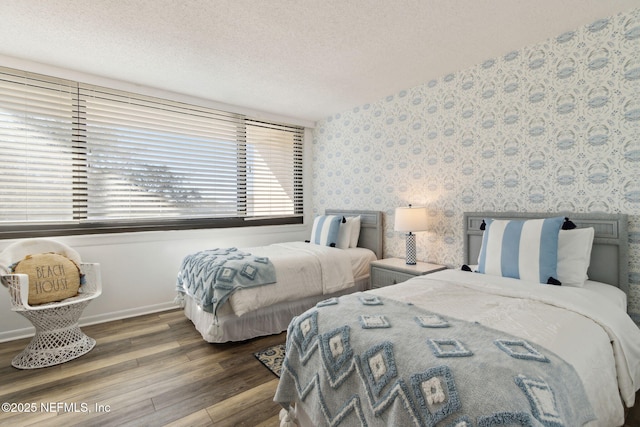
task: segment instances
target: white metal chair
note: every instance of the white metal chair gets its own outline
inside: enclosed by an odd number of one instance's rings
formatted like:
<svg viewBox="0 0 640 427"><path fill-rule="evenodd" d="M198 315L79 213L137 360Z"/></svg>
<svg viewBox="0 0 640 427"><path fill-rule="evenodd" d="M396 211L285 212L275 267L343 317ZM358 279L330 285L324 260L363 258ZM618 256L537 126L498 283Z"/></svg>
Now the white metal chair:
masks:
<svg viewBox="0 0 640 427"><path fill-rule="evenodd" d="M26 317L35 327L35 335L32 340L22 352L13 358L12 366L21 369L32 369L57 365L79 357L88 352L95 346L96 341L83 333L80 328L78 321L83 311L90 301L101 294L102 288L99 263L77 262L84 276L84 280L80 287L78 295L60 301L36 305L29 305L29 276L25 274L9 274L1 273L1 281L8 289L11 301L12 310ZM36 248L40 252L55 252L79 261L79 255L72 249L58 242L45 239L29 239L9 245L0 255L0 267L9 265L20 260Z"/></svg>

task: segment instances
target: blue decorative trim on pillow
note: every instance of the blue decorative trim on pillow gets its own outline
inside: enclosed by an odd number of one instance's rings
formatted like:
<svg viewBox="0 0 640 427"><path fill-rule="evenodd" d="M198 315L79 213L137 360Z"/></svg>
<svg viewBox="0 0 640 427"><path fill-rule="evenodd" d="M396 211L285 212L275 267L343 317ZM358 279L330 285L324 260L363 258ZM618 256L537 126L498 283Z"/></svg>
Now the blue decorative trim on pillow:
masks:
<svg viewBox="0 0 640 427"><path fill-rule="evenodd" d="M461 409L461 404L452 373L448 366L443 365L431 368L424 372L412 375L411 382L413 389L418 401L418 405L423 415L428 421L427 425L435 425L443 419ZM453 424L457 426L460 424Z"/></svg>
<svg viewBox="0 0 640 427"><path fill-rule="evenodd" d="M427 339L427 342L431 348L433 353L437 357L468 357L474 355L471 351L466 349L460 341L456 339ZM446 349L452 347L452 349Z"/></svg>
<svg viewBox="0 0 640 427"><path fill-rule="evenodd" d="M417 316L414 318L419 325L424 328L445 328L450 326L448 322L439 316L435 314L425 315Z"/></svg>
<svg viewBox="0 0 640 427"><path fill-rule="evenodd" d="M498 339L493 342L499 348L510 356L516 358L526 360L533 360L541 362L549 363L550 361L547 357L542 354L527 342L523 340L516 340ZM518 351L515 349L523 349L527 352Z"/></svg>
<svg viewBox="0 0 640 427"><path fill-rule="evenodd" d="M322 215L324 216L319 216L314 219L310 241L312 243L324 246L336 246L340 225L342 217L335 215Z"/></svg>
<svg viewBox="0 0 640 427"><path fill-rule="evenodd" d="M383 305L383 303L379 297L371 295L360 295L358 298L363 305Z"/></svg>
<svg viewBox="0 0 640 427"><path fill-rule="evenodd" d="M387 328L391 328L391 325L384 315L360 315L359 318L361 326L364 329Z"/></svg>
<svg viewBox="0 0 640 427"><path fill-rule="evenodd" d="M557 263L558 241L559 232L563 222L563 216L554 218L527 220L497 220L487 219L478 261L477 271L481 273L533 281L547 284L550 278L557 280Z"/></svg>
<svg viewBox="0 0 640 427"><path fill-rule="evenodd" d="M544 380L529 378L523 375L518 375L515 379L516 384L519 386L526 396L531 406L533 416L546 427L563 427L564 424L558 410L554 392Z"/></svg>

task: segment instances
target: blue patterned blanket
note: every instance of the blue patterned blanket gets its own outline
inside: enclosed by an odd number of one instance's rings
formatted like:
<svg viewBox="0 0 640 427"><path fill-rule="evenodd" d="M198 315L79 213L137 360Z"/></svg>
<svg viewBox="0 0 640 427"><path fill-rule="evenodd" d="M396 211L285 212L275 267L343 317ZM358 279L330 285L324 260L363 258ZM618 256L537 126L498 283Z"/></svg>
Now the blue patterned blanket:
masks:
<svg viewBox="0 0 640 427"><path fill-rule="evenodd" d="M185 257L178 273L176 289L180 295L187 294L191 296L203 310L216 314L219 307L226 302L232 293L239 289L265 285L276 282L276 274L274 266L267 257L257 257L234 248L216 248L195 253Z"/></svg>
<svg viewBox="0 0 640 427"><path fill-rule="evenodd" d="M552 352L523 340L480 325L425 311L412 305L364 293L357 293L324 301L293 320L289 326L286 353L282 374L274 400L287 408L291 402L300 401L314 425L349 426L452 426L461 427L502 425L517 426L579 426L595 418L581 381L573 368Z"/></svg>

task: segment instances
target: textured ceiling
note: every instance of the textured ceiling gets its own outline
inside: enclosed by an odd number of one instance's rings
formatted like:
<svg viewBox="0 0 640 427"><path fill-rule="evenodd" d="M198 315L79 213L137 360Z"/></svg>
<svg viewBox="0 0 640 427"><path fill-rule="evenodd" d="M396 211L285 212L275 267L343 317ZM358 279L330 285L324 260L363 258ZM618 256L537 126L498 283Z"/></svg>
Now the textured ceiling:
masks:
<svg viewBox="0 0 640 427"><path fill-rule="evenodd" d="M2 0L0 6L0 55L32 61L261 111L310 121L314 121L481 62L547 39L602 18L640 6L639 0L134 0Z"/></svg>

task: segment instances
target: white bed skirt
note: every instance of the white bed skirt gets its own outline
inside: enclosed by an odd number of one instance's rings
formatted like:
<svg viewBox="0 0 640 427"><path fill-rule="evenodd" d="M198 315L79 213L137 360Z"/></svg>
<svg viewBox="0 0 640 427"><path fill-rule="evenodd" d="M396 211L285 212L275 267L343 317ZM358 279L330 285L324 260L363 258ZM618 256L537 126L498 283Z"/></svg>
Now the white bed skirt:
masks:
<svg viewBox="0 0 640 427"><path fill-rule="evenodd" d="M333 297L369 289L369 275L356 280L354 286L335 293L308 297L299 300L283 302L247 313L239 317L230 311L227 306L223 306L216 323L212 313L201 310L190 296L185 296L185 314L193 323L205 341L213 343L222 343L232 341L242 341L256 337L277 334L286 330L291 320L313 306L318 302Z"/></svg>

